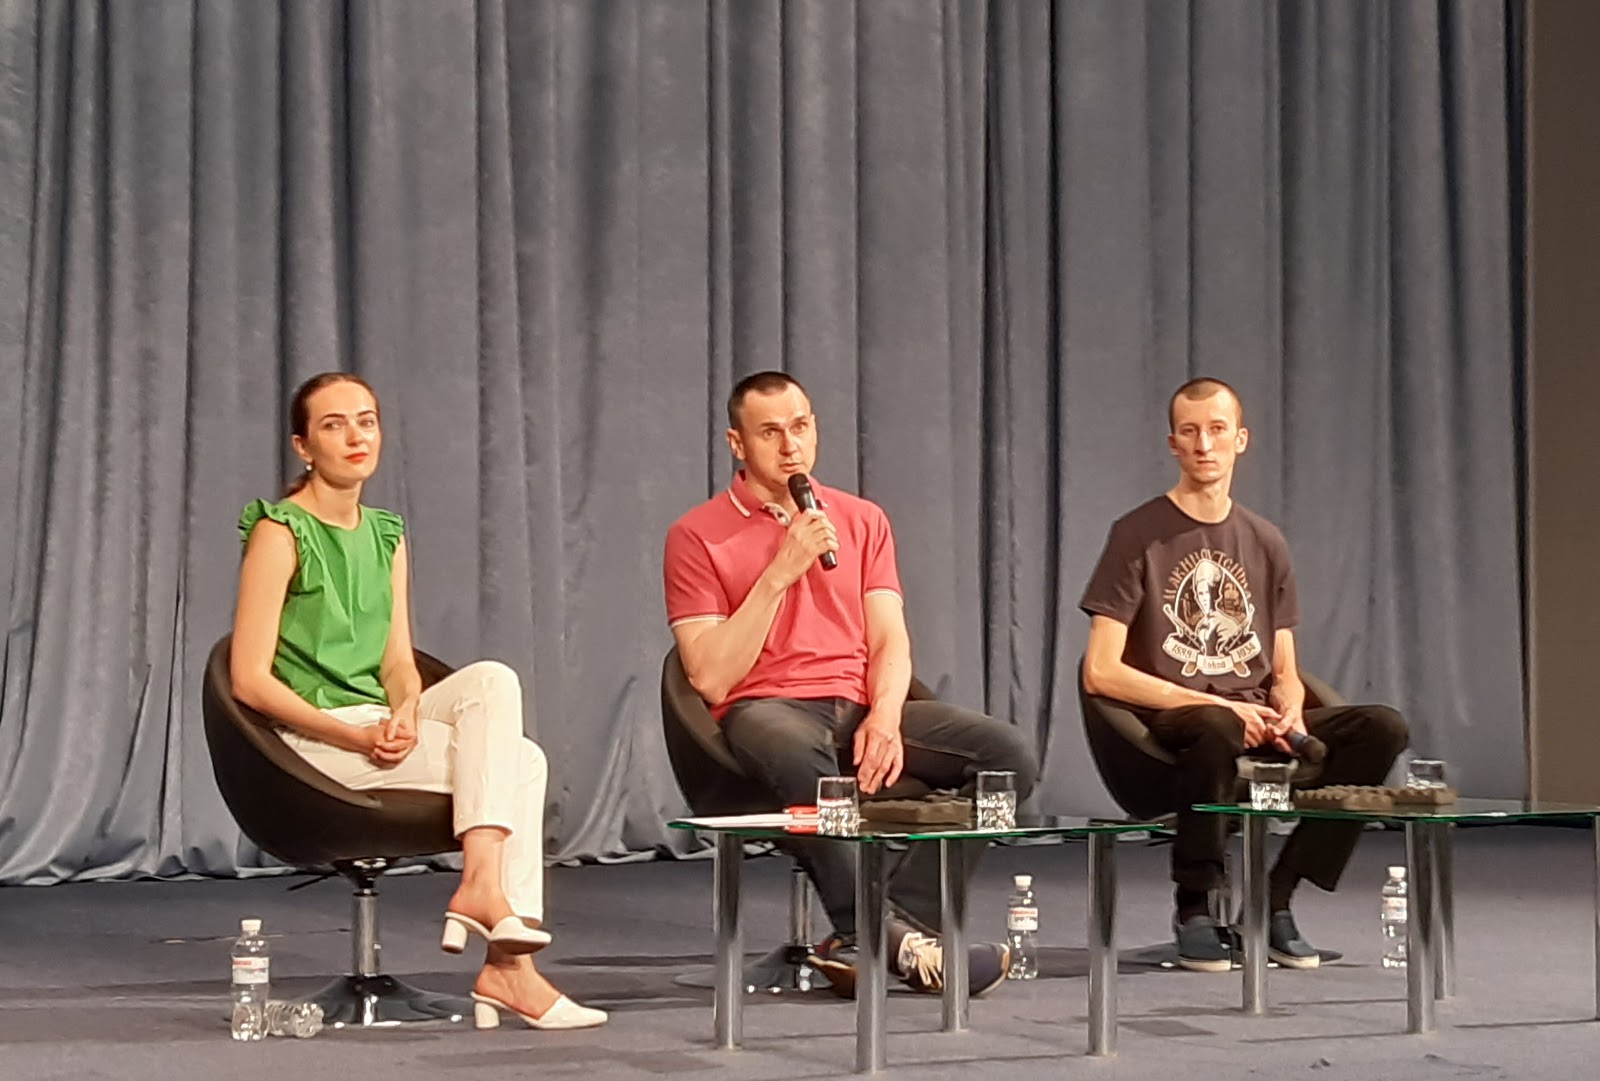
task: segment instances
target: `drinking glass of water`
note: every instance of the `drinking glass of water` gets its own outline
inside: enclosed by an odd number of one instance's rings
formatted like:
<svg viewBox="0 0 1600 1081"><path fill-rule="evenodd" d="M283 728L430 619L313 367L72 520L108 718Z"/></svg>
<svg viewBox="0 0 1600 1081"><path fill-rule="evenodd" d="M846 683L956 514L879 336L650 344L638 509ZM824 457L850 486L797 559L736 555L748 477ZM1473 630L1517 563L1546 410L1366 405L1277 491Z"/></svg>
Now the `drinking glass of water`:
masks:
<svg viewBox="0 0 1600 1081"><path fill-rule="evenodd" d="M1412 788L1443 788L1447 786L1445 775L1445 764L1444 760L1416 758L1408 761L1406 786Z"/></svg>
<svg viewBox="0 0 1600 1081"><path fill-rule="evenodd" d="M980 829L1007 830L1016 828L1016 774L1011 771L979 771L976 780L976 826Z"/></svg>
<svg viewBox="0 0 1600 1081"><path fill-rule="evenodd" d="M818 820L818 834L833 836L854 836L858 830L859 818L857 780L852 776L829 776L819 778L817 792Z"/></svg>
<svg viewBox="0 0 1600 1081"><path fill-rule="evenodd" d="M1251 807L1258 810L1293 810L1291 779L1299 763L1292 761L1276 761L1242 757L1237 760L1239 776L1249 783Z"/></svg>

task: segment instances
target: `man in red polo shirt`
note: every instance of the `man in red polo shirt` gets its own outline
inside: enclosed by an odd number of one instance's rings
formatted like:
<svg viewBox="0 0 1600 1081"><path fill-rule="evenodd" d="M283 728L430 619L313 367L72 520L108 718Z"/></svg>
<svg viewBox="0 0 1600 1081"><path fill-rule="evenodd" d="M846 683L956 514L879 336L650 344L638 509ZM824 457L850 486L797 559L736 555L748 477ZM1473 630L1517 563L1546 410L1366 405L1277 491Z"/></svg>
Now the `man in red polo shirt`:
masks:
<svg viewBox="0 0 1600 1081"><path fill-rule="evenodd" d="M864 795L896 782L903 773L935 787L971 790L978 770L1014 770L1019 799L1031 792L1038 768L1016 727L942 702L906 702L911 675L910 648L890 526L883 510L867 500L811 482L821 509L800 512L789 493L789 477L811 472L817 454L816 420L800 383L782 372L761 372L741 380L728 399L728 445L742 465L728 489L685 514L667 533L664 563L667 614L689 679L719 721L731 750L750 775L771 788L776 805L814 803L818 777L853 771ZM891 967L908 985L930 991L942 989L938 852L931 846L913 846L889 880ZM848 848L824 840L796 844L835 930L817 950L819 965L836 988L848 994L854 987L854 867ZM990 989L1006 977L1006 948L986 942L972 947L968 970L974 995ZM831 551L837 567L823 567L821 557Z"/></svg>

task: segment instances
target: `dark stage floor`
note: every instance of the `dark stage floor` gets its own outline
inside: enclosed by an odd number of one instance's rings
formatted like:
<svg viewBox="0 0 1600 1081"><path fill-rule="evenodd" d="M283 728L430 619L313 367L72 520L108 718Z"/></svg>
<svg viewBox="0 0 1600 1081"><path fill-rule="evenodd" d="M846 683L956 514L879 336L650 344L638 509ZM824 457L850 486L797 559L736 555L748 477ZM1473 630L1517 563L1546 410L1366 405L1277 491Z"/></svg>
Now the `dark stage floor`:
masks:
<svg viewBox="0 0 1600 1081"><path fill-rule="evenodd" d="M746 1050L724 1054L710 1047L710 994L674 985L673 976L710 960L710 862L663 862L550 870L550 915L556 943L540 957L546 972L575 998L613 1010L611 1024L591 1032L542 1033L515 1026L480 1034L465 1027L325 1033L312 1040L236 1045L228 1039L225 1011L229 946L240 916L261 916L273 944L275 991L286 996L311 993L347 961L348 893L340 879L286 893L295 879L119 883L0 890L0 1080L189 1077L400 1080L449 1077L808 1079L848 1074L853 1062L853 1006L829 993L751 1000L745 1016ZM1299 923L1314 943L1346 951L1346 960L1314 972L1271 972L1269 1017L1239 1015L1240 977L1158 971L1125 958L1119 981L1122 1025L1115 1059L1085 1059L1084 846L996 849L985 862L970 902L974 934L1000 935L1010 872L1033 872L1043 908L1043 979L1004 987L973 1006L971 1033L942 1034L938 998L896 993L890 999L890 1074L921 1078L993 1077L1409 1079L1594 1077L1600 1049L1595 1013L1592 838L1586 830L1515 828L1462 830L1456 845L1459 996L1439 1008L1440 1032L1406 1037L1404 974L1379 967L1378 908L1384 865L1402 859L1399 833L1368 833L1339 895L1302 890ZM437 950L437 920L456 877L424 873L394 877L383 886L384 968L430 988L465 993L474 963ZM1163 940L1167 917L1166 848L1122 844L1119 939L1124 951ZM784 927L788 862L771 856L746 863L748 948L775 943Z"/></svg>

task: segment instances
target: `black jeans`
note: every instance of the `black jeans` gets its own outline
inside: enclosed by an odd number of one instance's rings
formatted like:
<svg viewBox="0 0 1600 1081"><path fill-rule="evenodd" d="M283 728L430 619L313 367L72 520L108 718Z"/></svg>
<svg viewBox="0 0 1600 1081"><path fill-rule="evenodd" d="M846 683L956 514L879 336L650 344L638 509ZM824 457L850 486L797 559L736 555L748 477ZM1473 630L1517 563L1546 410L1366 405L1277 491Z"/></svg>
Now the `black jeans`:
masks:
<svg viewBox="0 0 1600 1081"><path fill-rule="evenodd" d="M867 715L867 707L842 699L767 699L744 699L734 703L722 720L722 731L733 753L748 773L772 791L779 806L814 803L819 777L854 774L852 743L855 730ZM1030 793L1038 776L1034 757L1015 727L972 711L935 701L911 701L904 706L901 728L905 759L903 773L935 788L958 789L970 795L979 770L1015 771L1019 801ZM854 934L854 860L850 843L805 838L780 845L798 859L811 878L834 929L841 934ZM933 844L914 843L889 877L888 902L899 916L925 932L937 933L941 920L938 849ZM978 862L974 851L965 862L969 875Z"/></svg>
<svg viewBox="0 0 1600 1081"><path fill-rule="evenodd" d="M1178 776L1177 828L1172 853L1172 880L1183 890L1206 891L1221 887L1229 817L1191 811L1192 804L1234 802L1237 776L1236 758L1243 753L1243 724L1231 710L1220 706L1193 706L1160 711L1135 710L1158 742L1176 755ZM1383 705L1349 705L1305 710L1306 730L1326 743L1328 754L1315 784L1380 785L1408 740L1408 729L1399 712ZM1295 828L1278 855L1277 866L1332 892L1358 841L1362 823L1305 819ZM1286 758L1281 752L1262 751L1260 756Z"/></svg>

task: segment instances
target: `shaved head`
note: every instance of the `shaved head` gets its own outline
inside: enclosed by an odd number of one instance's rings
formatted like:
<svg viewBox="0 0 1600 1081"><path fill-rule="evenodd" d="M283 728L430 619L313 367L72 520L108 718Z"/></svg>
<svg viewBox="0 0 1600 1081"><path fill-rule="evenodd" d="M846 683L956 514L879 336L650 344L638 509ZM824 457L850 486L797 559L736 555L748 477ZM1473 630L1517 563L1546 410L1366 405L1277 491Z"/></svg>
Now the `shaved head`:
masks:
<svg viewBox="0 0 1600 1081"><path fill-rule="evenodd" d="M1235 408L1237 427L1243 428L1243 412L1242 403L1236 391L1227 383L1219 379L1208 377L1198 377L1187 382L1177 389L1169 402L1169 430L1176 431L1176 405L1179 400L1200 401L1208 399L1219 393L1226 393L1231 399Z"/></svg>

